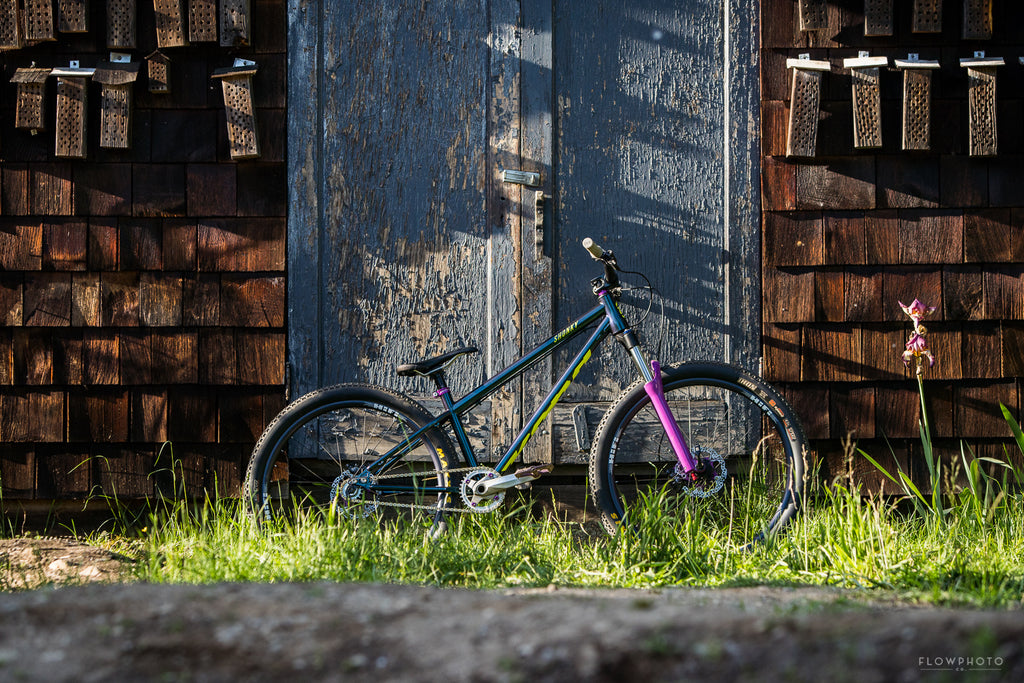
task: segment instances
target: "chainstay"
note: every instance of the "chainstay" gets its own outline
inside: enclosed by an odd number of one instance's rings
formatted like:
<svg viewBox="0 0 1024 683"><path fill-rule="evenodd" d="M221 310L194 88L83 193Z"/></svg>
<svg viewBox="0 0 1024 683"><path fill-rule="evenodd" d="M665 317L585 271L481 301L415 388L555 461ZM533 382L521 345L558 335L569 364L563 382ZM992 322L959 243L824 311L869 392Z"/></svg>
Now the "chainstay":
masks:
<svg viewBox="0 0 1024 683"><path fill-rule="evenodd" d="M422 510L436 512L451 512L458 513L475 512L474 510L464 507L452 507L432 505L424 505L412 503L397 503L381 501L373 501L373 506L393 507L414 510ZM481 469L481 465L474 467L466 467L443 470L441 472L446 475L457 474L465 472L469 472ZM396 474L373 475L375 480L409 477L410 473L398 473ZM438 470L431 473L423 473L429 476L437 476Z"/></svg>

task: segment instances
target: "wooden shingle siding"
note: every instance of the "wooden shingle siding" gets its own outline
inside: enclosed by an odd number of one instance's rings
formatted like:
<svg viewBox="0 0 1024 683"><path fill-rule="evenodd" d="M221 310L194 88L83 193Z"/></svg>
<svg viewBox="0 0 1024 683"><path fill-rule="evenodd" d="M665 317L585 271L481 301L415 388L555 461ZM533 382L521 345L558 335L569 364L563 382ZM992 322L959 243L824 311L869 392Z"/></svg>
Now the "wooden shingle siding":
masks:
<svg viewBox="0 0 1024 683"><path fill-rule="evenodd" d="M1001 402L1020 416L1024 360L1024 197L1019 188L1024 173L1024 94L1017 57L1024 54L1024 8L1015 3L994 3L992 41L980 46L963 41L961 7L950 10L938 33L912 33L910 7L896 8L892 35L865 38L862 5L831 3L826 30L800 31L792 0L764 0L761 5L762 254L762 335L765 377L782 385L808 424L808 433L831 472L844 468L839 440L852 432L875 458L887 457L891 447L908 472L922 472L918 424L920 408L916 381L899 359L912 326L896 302L918 298L937 309L926 321L930 349L939 361L923 375L930 419L939 452L958 457L961 438L979 453L998 453L1010 435L998 407ZM904 59L910 51L941 63L931 74L930 145L926 151L902 150L903 78L899 71L881 71L882 148L854 150L850 74L840 64L860 51ZM786 159L786 121L790 107L785 61L802 53L833 65L822 81L817 154L810 159ZM969 156L968 79L958 60L983 47L989 55L1006 57L1008 67L997 71L998 154L985 158ZM860 462L853 463L855 473L880 486L884 483Z"/></svg>
<svg viewBox="0 0 1024 683"><path fill-rule="evenodd" d="M242 469L263 427L284 404L286 184L285 172L286 12L283 0L258 0L248 46L226 49L212 41L175 48L168 64L171 93L153 94L142 83L131 92L132 124L128 150L99 147L99 96L90 101L86 158L64 160L54 155L54 132L48 128L36 135L14 127L15 83L6 84L0 151L0 473L3 499L80 499L98 491L128 498L182 490L197 496L216 487L222 495L237 495ZM209 75L237 57L258 60L262 68L253 81L263 156L257 163L230 161L221 94L209 88ZM88 67L109 58L105 22L79 35L58 34L55 41L1 54L7 74L29 65L66 66L70 55ZM122 35L135 34L133 61L155 52L154 4L136 3L137 18L118 24ZM45 121L52 125L54 90L51 83ZM171 477L170 452L178 459Z"/></svg>

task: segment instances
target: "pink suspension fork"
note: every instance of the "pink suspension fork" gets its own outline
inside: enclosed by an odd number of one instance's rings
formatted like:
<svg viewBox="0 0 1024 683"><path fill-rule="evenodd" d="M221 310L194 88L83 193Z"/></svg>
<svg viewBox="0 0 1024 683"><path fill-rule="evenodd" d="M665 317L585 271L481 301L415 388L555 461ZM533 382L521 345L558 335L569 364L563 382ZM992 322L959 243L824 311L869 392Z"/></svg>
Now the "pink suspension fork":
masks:
<svg viewBox="0 0 1024 683"><path fill-rule="evenodd" d="M666 401L659 363L651 360L651 367L653 371L653 378L644 385L644 389L650 398L681 467L692 479L696 480L695 462Z"/></svg>

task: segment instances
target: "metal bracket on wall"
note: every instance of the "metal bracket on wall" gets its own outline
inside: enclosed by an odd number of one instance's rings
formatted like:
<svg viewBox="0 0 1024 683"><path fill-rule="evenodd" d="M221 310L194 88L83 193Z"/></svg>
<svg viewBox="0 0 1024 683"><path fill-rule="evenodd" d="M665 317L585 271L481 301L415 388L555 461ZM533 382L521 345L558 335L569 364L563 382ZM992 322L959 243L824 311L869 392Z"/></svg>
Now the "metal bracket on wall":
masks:
<svg viewBox="0 0 1024 683"><path fill-rule="evenodd" d="M502 181L506 183L519 184L531 187L538 187L541 183L541 174L536 172L530 172L515 170L510 170L506 169L501 171L502 175Z"/></svg>

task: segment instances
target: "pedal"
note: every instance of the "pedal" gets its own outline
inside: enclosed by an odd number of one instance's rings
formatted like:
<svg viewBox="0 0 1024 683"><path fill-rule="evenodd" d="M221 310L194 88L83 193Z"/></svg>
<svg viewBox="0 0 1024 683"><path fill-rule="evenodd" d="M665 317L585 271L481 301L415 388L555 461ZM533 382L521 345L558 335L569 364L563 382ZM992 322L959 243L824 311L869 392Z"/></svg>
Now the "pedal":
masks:
<svg viewBox="0 0 1024 683"><path fill-rule="evenodd" d="M528 484L543 475L550 473L550 466L544 465L535 465L522 468L511 474L496 478L481 481L474 486L474 493L479 496Z"/></svg>

